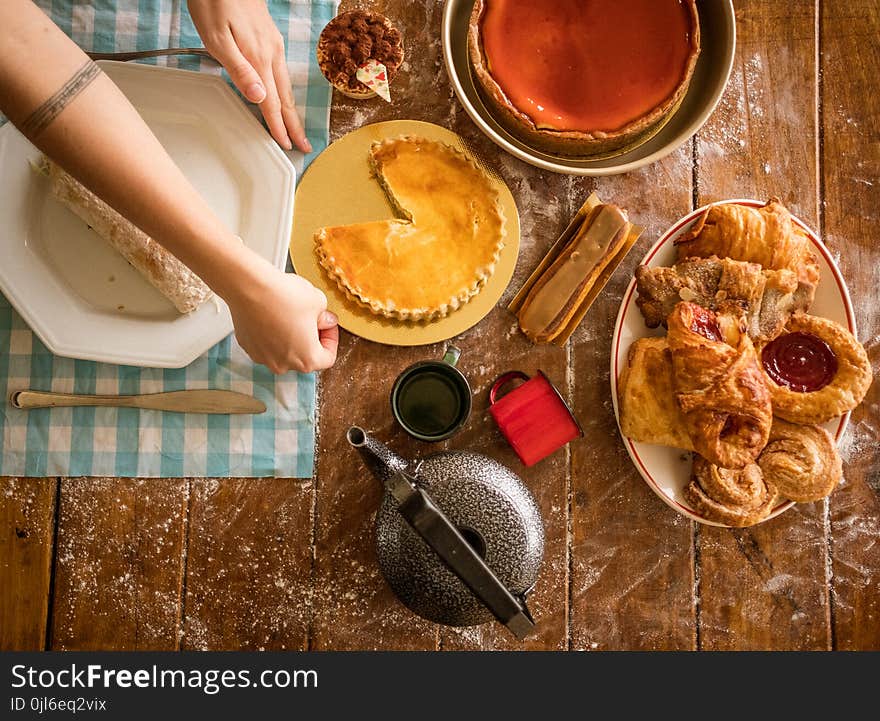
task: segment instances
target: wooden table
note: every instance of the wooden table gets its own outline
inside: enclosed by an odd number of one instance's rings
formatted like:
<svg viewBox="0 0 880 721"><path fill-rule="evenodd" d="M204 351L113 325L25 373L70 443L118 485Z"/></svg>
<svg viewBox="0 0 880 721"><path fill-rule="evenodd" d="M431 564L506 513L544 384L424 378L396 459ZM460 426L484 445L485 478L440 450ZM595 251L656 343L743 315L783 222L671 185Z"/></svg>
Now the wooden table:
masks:
<svg viewBox="0 0 880 721"><path fill-rule="evenodd" d="M634 173L598 180L542 172L500 152L471 122L452 92L442 60L439 39L442 2L391 0L369 4L395 19L404 32L409 61L395 83L395 105L335 97L331 123L333 138L366 123L402 117L437 122L465 136L493 161L517 200L522 222L522 247L516 276L503 301L482 323L456 339L464 352L461 365L475 388L475 411L467 428L447 445L480 450L520 470L538 500L546 522L546 558L532 603L539 632L522 647L546 649L880 649L880 383L875 383L842 442L846 480L825 503L804 504L752 529L732 530L697 525L667 508L639 477L620 442L609 395L610 336L620 300L638 259L664 228L696 206L722 198L777 196L822 234L850 286L860 334L877 373L880 368L880 193L880 8L877 1L779 3L775 0L735 0L739 41L734 71L720 106L698 135L664 160ZM387 399L390 382L409 362L440 354L441 346L393 350L343 334L337 365L321 377L319 450L315 480L0 478L0 649L488 649L521 647L494 624L456 631L421 622L398 604L377 571L371 531L381 492L344 441L349 424L364 424L406 456L429 450L407 439L390 421ZM591 190L626 207L646 231L566 347L531 347L503 306ZM524 472L493 427L486 411L488 386L499 373L512 368L542 369L563 388L585 427L585 438Z"/></svg>

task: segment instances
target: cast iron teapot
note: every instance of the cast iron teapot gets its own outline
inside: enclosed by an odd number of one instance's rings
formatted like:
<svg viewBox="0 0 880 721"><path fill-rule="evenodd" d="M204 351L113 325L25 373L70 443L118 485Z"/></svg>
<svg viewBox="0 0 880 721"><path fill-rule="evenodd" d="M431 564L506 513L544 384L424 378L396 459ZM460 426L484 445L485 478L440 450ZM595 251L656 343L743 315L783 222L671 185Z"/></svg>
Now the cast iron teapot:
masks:
<svg viewBox="0 0 880 721"><path fill-rule="evenodd" d="M493 459L474 452L447 451L431 454L417 462L406 461L357 426L347 431L348 442L359 451L373 474L383 483L386 491L377 518L377 547L380 570L396 595L413 612L431 621L452 626L478 625L495 617L521 639L535 627L524 599L536 582L543 554L544 534L542 519L532 494L517 475Z"/></svg>

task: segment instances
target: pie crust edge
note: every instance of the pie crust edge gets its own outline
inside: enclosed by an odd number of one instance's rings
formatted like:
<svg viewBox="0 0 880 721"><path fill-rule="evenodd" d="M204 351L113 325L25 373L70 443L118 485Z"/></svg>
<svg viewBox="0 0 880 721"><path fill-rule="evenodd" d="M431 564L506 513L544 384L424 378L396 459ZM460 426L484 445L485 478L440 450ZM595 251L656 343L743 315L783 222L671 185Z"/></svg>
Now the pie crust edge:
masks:
<svg viewBox="0 0 880 721"><path fill-rule="evenodd" d="M689 89L701 48L699 18L694 0L687 1L692 21L691 48L685 71L674 93L662 104L617 131L556 130L538 127L531 118L512 103L490 72L482 41L481 23L487 0L475 0L468 27L468 55L477 90L493 111L493 115L509 133L541 151L575 157L595 155L618 150L634 144L653 130L675 111Z"/></svg>

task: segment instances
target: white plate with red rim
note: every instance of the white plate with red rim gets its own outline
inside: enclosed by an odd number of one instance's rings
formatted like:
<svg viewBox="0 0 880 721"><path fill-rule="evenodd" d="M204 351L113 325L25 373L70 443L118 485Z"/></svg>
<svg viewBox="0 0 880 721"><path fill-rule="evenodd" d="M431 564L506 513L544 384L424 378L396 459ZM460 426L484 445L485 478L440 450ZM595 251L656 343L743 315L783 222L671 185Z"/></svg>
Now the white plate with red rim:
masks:
<svg viewBox="0 0 880 721"><path fill-rule="evenodd" d="M680 449L638 442L623 435L624 444L635 466L650 488L670 507L689 518L708 525L719 526L725 525L707 519L695 511L685 499L683 492L690 478L691 466L691 453ZM841 324L857 337L855 318L848 289L839 270L827 249L813 230L796 216L793 220L806 232L819 259L820 279L810 314L830 319ZM631 343L640 338L665 335L665 328L648 329L636 304L636 283L634 277L624 295L615 325L612 341L611 368L611 387L614 412L619 426L618 393L617 381ZM641 262L651 267L668 266L675 264L674 240L686 232L709 205L693 211L670 227L646 254ZM839 442L850 419L848 414L827 422L824 426ZM752 199L733 199L719 201L710 205L733 203L754 207L763 207L765 202ZM774 507L765 521L777 516L793 506L794 501L784 500Z"/></svg>

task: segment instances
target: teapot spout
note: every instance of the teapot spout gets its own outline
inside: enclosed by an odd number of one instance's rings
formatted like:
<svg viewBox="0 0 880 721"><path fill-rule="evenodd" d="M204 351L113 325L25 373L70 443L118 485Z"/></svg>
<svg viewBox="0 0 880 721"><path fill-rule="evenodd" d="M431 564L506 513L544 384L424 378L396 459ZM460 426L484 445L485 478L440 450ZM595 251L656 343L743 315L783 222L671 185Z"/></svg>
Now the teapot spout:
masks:
<svg viewBox="0 0 880 721"><path fill-rule="evenodd" d="M396 454L384 444L370 435L363 429L357 426L352 426L347 432L346 437L351 446L359 452L367 466L376 478L384 484L396 471L406 471L409 465L407 461Z"/></svg>

